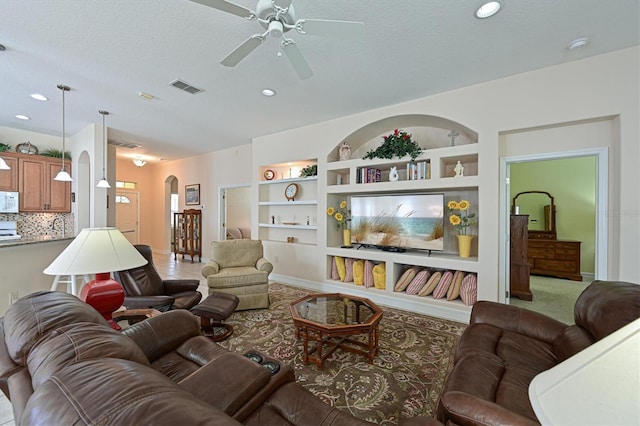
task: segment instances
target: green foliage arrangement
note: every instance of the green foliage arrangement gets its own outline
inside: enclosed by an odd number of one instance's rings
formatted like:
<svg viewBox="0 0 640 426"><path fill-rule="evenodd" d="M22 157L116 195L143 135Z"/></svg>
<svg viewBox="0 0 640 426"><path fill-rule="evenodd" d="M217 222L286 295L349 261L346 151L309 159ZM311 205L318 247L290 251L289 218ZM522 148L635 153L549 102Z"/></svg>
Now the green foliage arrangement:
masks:
<svg viewBox="0 0 640 426"><path fill-rule="evenodd" d="M305 177L316 176L317 174L317 165L313 164L315 165L309 165L301 169L299 177Z"/></svg>
<svg viewBox="0 0 640 426"><path fill-rule="evenodd" d="M11 145L4 143L0 142L0 152L8 151L12 148Z"/></svg>
<svg viewBox="0 0 640 426"><path fill-rule="evenodd" d="M411 139L411 134L399 129L395 129L393 133L383 137L384 142L377 149L368 151L363 157L363 159L372 159L376 158L391 159L395 157L401 158L407 155L409 155L413 161L422 153L422 149L416 142Z"/></svg>
<svg viewBox="0 0 640 426"><path fill-rule="evenodd" d="M63 154L63 153L61 149L53 148L49 148L40 152L39 154L43 156L58 158L62 158ZM64 152L64 158L70 160L71 156L70 152Z"/></svg>

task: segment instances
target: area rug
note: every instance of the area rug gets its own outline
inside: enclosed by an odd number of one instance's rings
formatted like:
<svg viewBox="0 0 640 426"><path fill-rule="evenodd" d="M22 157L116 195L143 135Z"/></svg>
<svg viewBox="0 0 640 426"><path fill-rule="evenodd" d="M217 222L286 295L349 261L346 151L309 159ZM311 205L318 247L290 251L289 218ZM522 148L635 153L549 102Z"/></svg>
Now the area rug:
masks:
<svg viewBox="0 0 640 426"><path fill-rule="evenodd" d="M302 361L302 342L296 338L289 308L291 302L311 292L306 290L280 284L270 284L270 309L235 312L227 321L234 325L234 335L219 344L233 351L240 352L256 349L295 368L296 381L327 403L359 418L383 425L397 424L400 419L422 415L433 416L444 381L452 366L454 350L466 325L385 307L380 326L379 353L371 365L363 357L339 350L335 351L325 362L321 372L314 364L304 365Z"/></svg>

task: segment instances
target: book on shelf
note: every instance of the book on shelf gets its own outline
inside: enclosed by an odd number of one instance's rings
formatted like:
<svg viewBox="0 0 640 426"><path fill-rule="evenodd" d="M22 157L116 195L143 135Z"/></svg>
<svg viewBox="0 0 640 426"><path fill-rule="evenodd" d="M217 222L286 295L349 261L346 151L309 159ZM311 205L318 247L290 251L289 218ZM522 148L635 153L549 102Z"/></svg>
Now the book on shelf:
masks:
<svg viewBox="0 0 640 426"><path fill-rule="evenodd" d="M367 167L362 168L358 169L357 178L357 183L368 183L381 182L381 170L377 168Z"/></svg>
<svg viewBox="0 0 640 426"><path fill-rule="evenodd" d="M415 163L413 162L407 163L407 171L406 169L407 176L407 180L416 180L431 179L431 166L429 161L422 161Z"/></svg>

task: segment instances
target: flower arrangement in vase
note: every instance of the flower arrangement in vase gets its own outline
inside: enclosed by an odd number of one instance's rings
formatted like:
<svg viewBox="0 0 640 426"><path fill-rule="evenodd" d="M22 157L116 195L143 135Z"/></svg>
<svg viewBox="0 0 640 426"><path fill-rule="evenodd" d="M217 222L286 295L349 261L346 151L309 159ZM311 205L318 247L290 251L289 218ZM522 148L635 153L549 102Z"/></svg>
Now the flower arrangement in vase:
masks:
<svg viewBox="0 0 640 426"><path fill-rule="evenodd" d="M343 232L343 248L348 248L352 247L351 242L351 230L349 225L350 219L350 212L347 208L347 201L343 199L340 203L338 208L330 207L327 210L327 214L332 217L336 220L338 229L342 228Z"/></svg>
<svg viewBox="0 0 640 426"><path fill-rule="evenodd" d="M477 224L475 223L476 213L470 213L469 209L471 205L468 201L464 200L458 201L450 200L447 205L449 212L449 222L456 228L459 247L459 253L460 257L470 257L471 241L473 236L468 234L469 226Z"/></svg>

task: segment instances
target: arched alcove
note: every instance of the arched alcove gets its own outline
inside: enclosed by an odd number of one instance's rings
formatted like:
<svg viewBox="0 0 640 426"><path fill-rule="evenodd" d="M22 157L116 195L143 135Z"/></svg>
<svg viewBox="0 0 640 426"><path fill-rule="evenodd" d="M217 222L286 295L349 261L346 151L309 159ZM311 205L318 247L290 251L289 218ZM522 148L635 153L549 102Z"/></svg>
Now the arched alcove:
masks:
<svg viewBox="0 0 640 426"><path fill-rule="evenodd" d="M454 130L458 135L455 139L455 145L464 145L478 142L478 134L460 123L441 117L422 114L406 114L382 119L368 124L350 134L342 141L328 154L327 161L337 161L339 157L339 147L345 141L351 146L352 158L361 158L367 151L376 147L382 142L382 136L389 134L395 129L402 129L411 134L413 139L424 149L440 148L451 145L451 138L449 134Z"/></svg>

